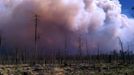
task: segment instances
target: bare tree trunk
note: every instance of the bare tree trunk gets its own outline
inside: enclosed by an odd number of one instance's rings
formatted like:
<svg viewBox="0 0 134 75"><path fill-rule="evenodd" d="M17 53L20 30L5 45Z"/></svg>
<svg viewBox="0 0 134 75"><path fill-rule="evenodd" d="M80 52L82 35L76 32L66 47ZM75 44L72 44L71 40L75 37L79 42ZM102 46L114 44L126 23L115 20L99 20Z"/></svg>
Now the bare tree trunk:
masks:
<svg viewBox="0 0 134 75"><path fill-rule="evenodd" d="M86 36L86 53L87 63L91 62L90 61L90 58L88 46L88 38Z"/></svg>
<svg viewBox="0 0 134 75"><path fill-rule="evenodd" d="M1 53L2 43L2 35L0 31L0 51ZM2 56L0 52L0 61L2 58L1 56ZM0 62L1 64L2 62L3 61Z"/></svg>
<svg viewBox="0 0 134 75"><path fill-rule="evenodd" d="M83 62L82 57L82 39L81 34L78 39L79 44L78 49L79 55L78 56L81 62Z"/></svg>
<svg viewBox="0 0 134 75"><path fill-rule="evenodd" d="M100 47L98 43L97 49L98 47L97 52L97 59L99 63L100 61Z"/></svg>
<svg viewBox="0 0 134 75"><path fill-rule="evenodd" d="M65 33L65 40L64 53L64 64L66 64L68 55L67 44L68 38L67 40L67 35Z"/></svg>
<svg viewBox="0 0 134 75"><path fill-rule="evenodd" d="M34 55L34 59L35 57L34 63L37 63L38 59L38 53L39 55L38 50L38 44L37 44L39 39L38 36L38 19L39 21L38 16L39 15L35 14L35 35L34 40L35 38L34 42L35 40L35 49L34 53L35 51Z"/></svg>
<svg viewBox="0 0 134 75"><path fill-rule="evenodd" d="M121 57L123 61L124 64L125 62L125 55L124 51L123 44L122 40L119 38L119 42L121 49Z"/></svg>
<svg viewBox="0 0 134 75"><path fill-rule="evenodd" d="M130 57L130 54L129 43L128 46L127 52L128 54L127 53L128 59L128 60L129 65L131 61Z"/></svg>
<svg viewBox="0 0 134 75"><path fill-rule="evenodd" d="M88 48L88 40L86 36L86 54L88 58L89 53Z"/></svg>

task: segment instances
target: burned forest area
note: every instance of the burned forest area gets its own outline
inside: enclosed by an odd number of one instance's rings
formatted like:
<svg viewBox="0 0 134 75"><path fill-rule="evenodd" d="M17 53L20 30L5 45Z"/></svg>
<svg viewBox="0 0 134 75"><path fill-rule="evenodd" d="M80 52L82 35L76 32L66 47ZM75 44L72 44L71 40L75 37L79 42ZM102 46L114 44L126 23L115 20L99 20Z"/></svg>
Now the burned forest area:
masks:
<svg viewBox="0 0 134 75"><path fill-rule="evenodd" d="M134 1L118 0L0 0L0 75L134 75L134 5Z"/></svg>
<svg viewBox="0 0 134 75"><path fill-rule="evenodd" d="M65 39L64 45L64 49L55 50L51 50L51 55L47 55L43 54L43 56L40 51L38 51L38 28L38 15L34 15L34 38L34 49L30 50L29 51L26 47L24 50L18 47L14 48L13 48L11 52L7 50L3 51L4 47L2 43L4 42L1 34L1 42L0 47L1 45L0 56L0 75L133 75L134 73L134 55L132 51L132 49L131 51L128 44L127 49L125 49L122 41L119 37L118 39L118 43L120 47L120 50L113 50L109 52L111 53L102 53L101 48L100 46L97 46L96 54L90 54L88 48L88 41L86 41L83 43L82 44L83 39L80 37L82 36L81 34L79 38L78 36L78 45L77 54L74 55L70 54L69 55L68 48L67 39ZM84 43L86 46L86 54L82 51L82 47ZM46 50L46 51L47 52L49 49Z"/></svg>

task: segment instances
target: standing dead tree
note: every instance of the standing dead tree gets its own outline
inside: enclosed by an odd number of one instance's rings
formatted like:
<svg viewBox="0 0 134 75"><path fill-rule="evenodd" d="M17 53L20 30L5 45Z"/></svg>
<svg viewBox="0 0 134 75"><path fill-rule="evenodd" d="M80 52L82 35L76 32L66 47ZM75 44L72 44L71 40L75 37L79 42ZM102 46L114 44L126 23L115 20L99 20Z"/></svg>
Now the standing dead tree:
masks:
<svg viewBox="0 0 134 75"><path fill-rule="evenodd" d="M2 33L0 31L0 48L2 45Z"/></svg>
<svg viewBox="0 0 134 75"><path fill-rule="evenodd" d="M89 56L88 45L88 38L86 36L86 52L87 58Z"/></svg>
<svg viewBox="0 0 134 75"><path fill-rule="evenodd" d="M128 64L132 64L133 60L132 62L133 58L133 54L134 55L132 50L130 50L130 43L128 43L126 54L126 59Z"/></svg>
<svg viewBox="0 0 134 75"><path fill-rule="evenodd" d="M0 53L1 51L2 45L2 34L0 32ZM1 53L0 54L0 59L3 59L1 57ZM3 61L0 62L1 64L2 62Z"/></svg>
<svg viewBox="0 0 134 75"><path fill-rule="evenodd" d="M87 62L88 64L91 60L91 58L89 54L89 46L88 48L89 44L88 41L88 37L86 37L86 42L85 40L86 48L86 56Z"/></svg>
<svg viewBox="0 0 134 75"><path fill-rule="evenodd" d="M34 15L35 19L34 23L35 21L34 29L35 27L34 32L34 40L35 44L34 42L35 46L34 51L35 49L34 54L34 58L35 58L34 62L36 63L38 58L38 53L39 55L38 50L38 40L39 40L38 36L39 38L38 33L38 20L39 22L38 15L36 13L35 16Z"/></svg>
<svg viewBox="0 0 134 75"><path fill-rule="evenodd" d="M120 53L121 55L121 57L124 63L125 63L125 54L123 44L122 40L119 38L121 37L118 38L121 49Z"/></svg>
<svg viewBox="0 0 134 75"><path fill-rule="evenodd" d="M64 61L66 62L68 55L67 44L68 38L67 40L67 35L65 35L65 39L64 52Z"/></svg>
<svg viewBox="0 0 134 75"><path fill-rule="evenodd" d="M83 35L80 35L78 39L78 45L79 43L78 48L78 56L81 61L82 59L82 37L81 36Z"/></svg>
<svg viewBox="0 0 134 75"><path fill-rule="evenodd" d="M97 48L97 59L99 63L100 61L100 45L98 43Z"/></svg>
<svg viewBox="0 0 134 75"><path fill-rule="evenodd" d="M128 61L127 61L130 65L131 60L130 55L130 48L128 43L127 55Z"/></svg>

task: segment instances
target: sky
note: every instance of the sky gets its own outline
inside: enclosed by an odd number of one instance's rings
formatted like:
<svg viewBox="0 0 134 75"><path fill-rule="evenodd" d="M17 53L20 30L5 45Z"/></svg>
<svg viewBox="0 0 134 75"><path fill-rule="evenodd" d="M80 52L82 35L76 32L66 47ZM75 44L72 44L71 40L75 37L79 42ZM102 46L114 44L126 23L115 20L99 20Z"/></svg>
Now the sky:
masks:
<svg viewBox="0 0 134 75"><path fill-rule="evenodd" d="M133 6L133 1L131 0L121 0L121 5L118 0L65 0L0 0L0 27L2 35L3 38L2 43L6 48L11 47L16 48L14 47L25 48L30 48L30 49L34 48L34 16L36 12L39 16L38 29L38 50L45 50L49 49L49 51L54 49L56 50L60 49L64 50L67 47L70 52L76 52L80 49L80 47L83 52L88 49L92 52L93 52L99 48L97 47L101 47L101 49L107 52L115 49L120 51L119 38L122 40L125 47L129 44L127 43L132 43L132 42L134 38L134 29L133 31L134 25L134 19L130 18L131 17L131 6Z"/></svg>
<svg viewBox="0 0 134 75"><path fill-rule="evenodd" d="M128 17L133 17L131 16L132 14L133 12L134 14L134 9L132 12L131 8L134 6L134 0L120 0L120 1L122 5L122 13L126 14Z"/></svg>

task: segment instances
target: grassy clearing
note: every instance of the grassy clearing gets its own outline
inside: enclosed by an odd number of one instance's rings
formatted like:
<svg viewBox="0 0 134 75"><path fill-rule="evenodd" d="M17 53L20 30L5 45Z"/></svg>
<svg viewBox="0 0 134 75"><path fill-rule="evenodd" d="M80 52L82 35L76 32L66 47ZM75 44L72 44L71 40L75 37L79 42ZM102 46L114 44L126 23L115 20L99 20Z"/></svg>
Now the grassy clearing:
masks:
<svg viewBox="0 0 134 75"><path fill-rule="evenodd" d="M0 75L133 75L134 73L134 64L123 64L107 63L96 63L94 64L70 64L65 66L64 64L48 64L40 65L38 64L30 66L32 65L29 65L25 64L21 65L0 65Z"/></svg>

